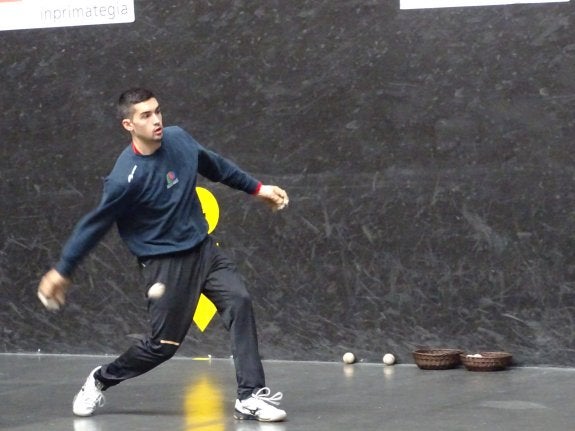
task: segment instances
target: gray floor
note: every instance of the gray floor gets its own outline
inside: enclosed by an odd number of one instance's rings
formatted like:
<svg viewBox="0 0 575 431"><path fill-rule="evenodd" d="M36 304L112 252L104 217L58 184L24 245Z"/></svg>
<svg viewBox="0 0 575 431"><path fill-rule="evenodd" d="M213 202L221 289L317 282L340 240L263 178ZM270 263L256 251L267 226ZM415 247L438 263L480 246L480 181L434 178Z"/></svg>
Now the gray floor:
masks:
<svg viewBox="0 0 575 431"><path fill-rule="evenodd" d="M288 421L278 424L265 424L235 421L232 417L235 383L232 361L227 359L199 360L175 358L145 376L127 382L106 392L107 404L93 418L74 418L71 413L71 400L92 368L111 359L110 357L37 355L0 355L0 430L78 431L185 430L221 431L236 430L284 431L387 430L399 431L416 430L436 431L473 430L525 430L571 431L575 429L575 370L554 368L516 368L498 372L485 373L469 372L462 368L443 371L423 371L412 365L399 365L388 367L378 364L362 364L346 365L335 363L268 361L264 362L270 388L284 392L283 407L288 411Z"/></svg>

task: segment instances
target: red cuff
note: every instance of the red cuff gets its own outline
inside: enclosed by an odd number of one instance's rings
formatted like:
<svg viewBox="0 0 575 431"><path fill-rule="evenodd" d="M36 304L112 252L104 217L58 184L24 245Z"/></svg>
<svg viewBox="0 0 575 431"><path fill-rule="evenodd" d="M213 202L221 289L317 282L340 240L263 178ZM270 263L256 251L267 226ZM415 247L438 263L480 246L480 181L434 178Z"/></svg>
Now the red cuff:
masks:
<svg viewBox="0 0 575 431"><path fill-rule="evenodd" d="M252 193L252 195L257 195L259 192L262 186L262 183L260 182L258 182L258 184L256 188Z"/></svg>

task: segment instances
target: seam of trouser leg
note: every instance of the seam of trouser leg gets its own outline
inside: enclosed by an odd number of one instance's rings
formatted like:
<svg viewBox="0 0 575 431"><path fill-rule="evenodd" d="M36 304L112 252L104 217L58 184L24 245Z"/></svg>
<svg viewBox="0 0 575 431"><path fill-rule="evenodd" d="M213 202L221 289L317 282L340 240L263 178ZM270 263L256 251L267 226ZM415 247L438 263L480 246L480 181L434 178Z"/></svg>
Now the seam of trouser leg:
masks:
<svg viewBox="0 0 575 431"><path fill-rule="evenodd" d="M164 339L160 340L160 343L163 344L167 344L176 346L180 346L180 343L168 340L162 340Z"/></svg>

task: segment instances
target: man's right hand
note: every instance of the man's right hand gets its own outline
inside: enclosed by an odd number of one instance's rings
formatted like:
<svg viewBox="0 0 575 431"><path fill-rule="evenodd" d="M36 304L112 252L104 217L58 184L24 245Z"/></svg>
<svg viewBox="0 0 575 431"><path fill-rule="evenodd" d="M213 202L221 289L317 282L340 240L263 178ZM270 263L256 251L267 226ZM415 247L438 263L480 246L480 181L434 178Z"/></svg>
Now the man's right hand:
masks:
<svg viewBox="0 0 575 431"><path fill-rule="evenodd" d="M66 293L71 283L70 279L61 275L57 270L51 268L42 278L38 287L38 296L42 295L46 299L48 303L54 303L58 306L53 308L58 309L65 304ZM47 308L52 308L45 303L44 304Z"/></svg>
<svg viewBox="0 0 575 431"><path fill-rule="evenodd" d="M273 211L278 211L283 209L287 206L289 202L289 198L287 194L284 190L277 186L273 185L262 185L259 190L256 196L265 202L271 207Z"/></svg>

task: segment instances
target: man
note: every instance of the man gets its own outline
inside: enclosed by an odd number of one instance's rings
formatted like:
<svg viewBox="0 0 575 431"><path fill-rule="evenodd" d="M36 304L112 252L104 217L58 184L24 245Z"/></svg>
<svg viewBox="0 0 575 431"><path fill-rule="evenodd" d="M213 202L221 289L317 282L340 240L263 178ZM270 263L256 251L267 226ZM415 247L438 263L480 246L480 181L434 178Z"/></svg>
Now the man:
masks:
<svg viewBox="0 0 575 431"><path fill-rule="evenodd" d="M125 244L137 258L146 284L148 312L151 324L150 334L132 346L115 360L92 371L74 400L73 413L79 416L89 416L104 403L103 390L149 371L174 355L189 329L200 293L204 293L216 306L231 337L238 387L234 418L263 421L282 421L286 416L285 411L276 407L282 397L281 393L272 394L265 384L265 376L259 355L255 321L250 297L234 265L221 251L207 234L207 224L195 189L197 174L261 198L275 210L282 210L288 203L288 196L282 188L262 184L228 160L198 144L192 137L179 127L163 127L160 106L153 93L147 89L135 88L124 92L120 97L118 107L123 127L131 134L132 142L120 155L112 171L106 178L101 203L80 221L63 249L60 260L55 267L46 273L39 284L38 295L46 305L55 308L63 306L72 273L80 262L115 223Z"/></svg>

